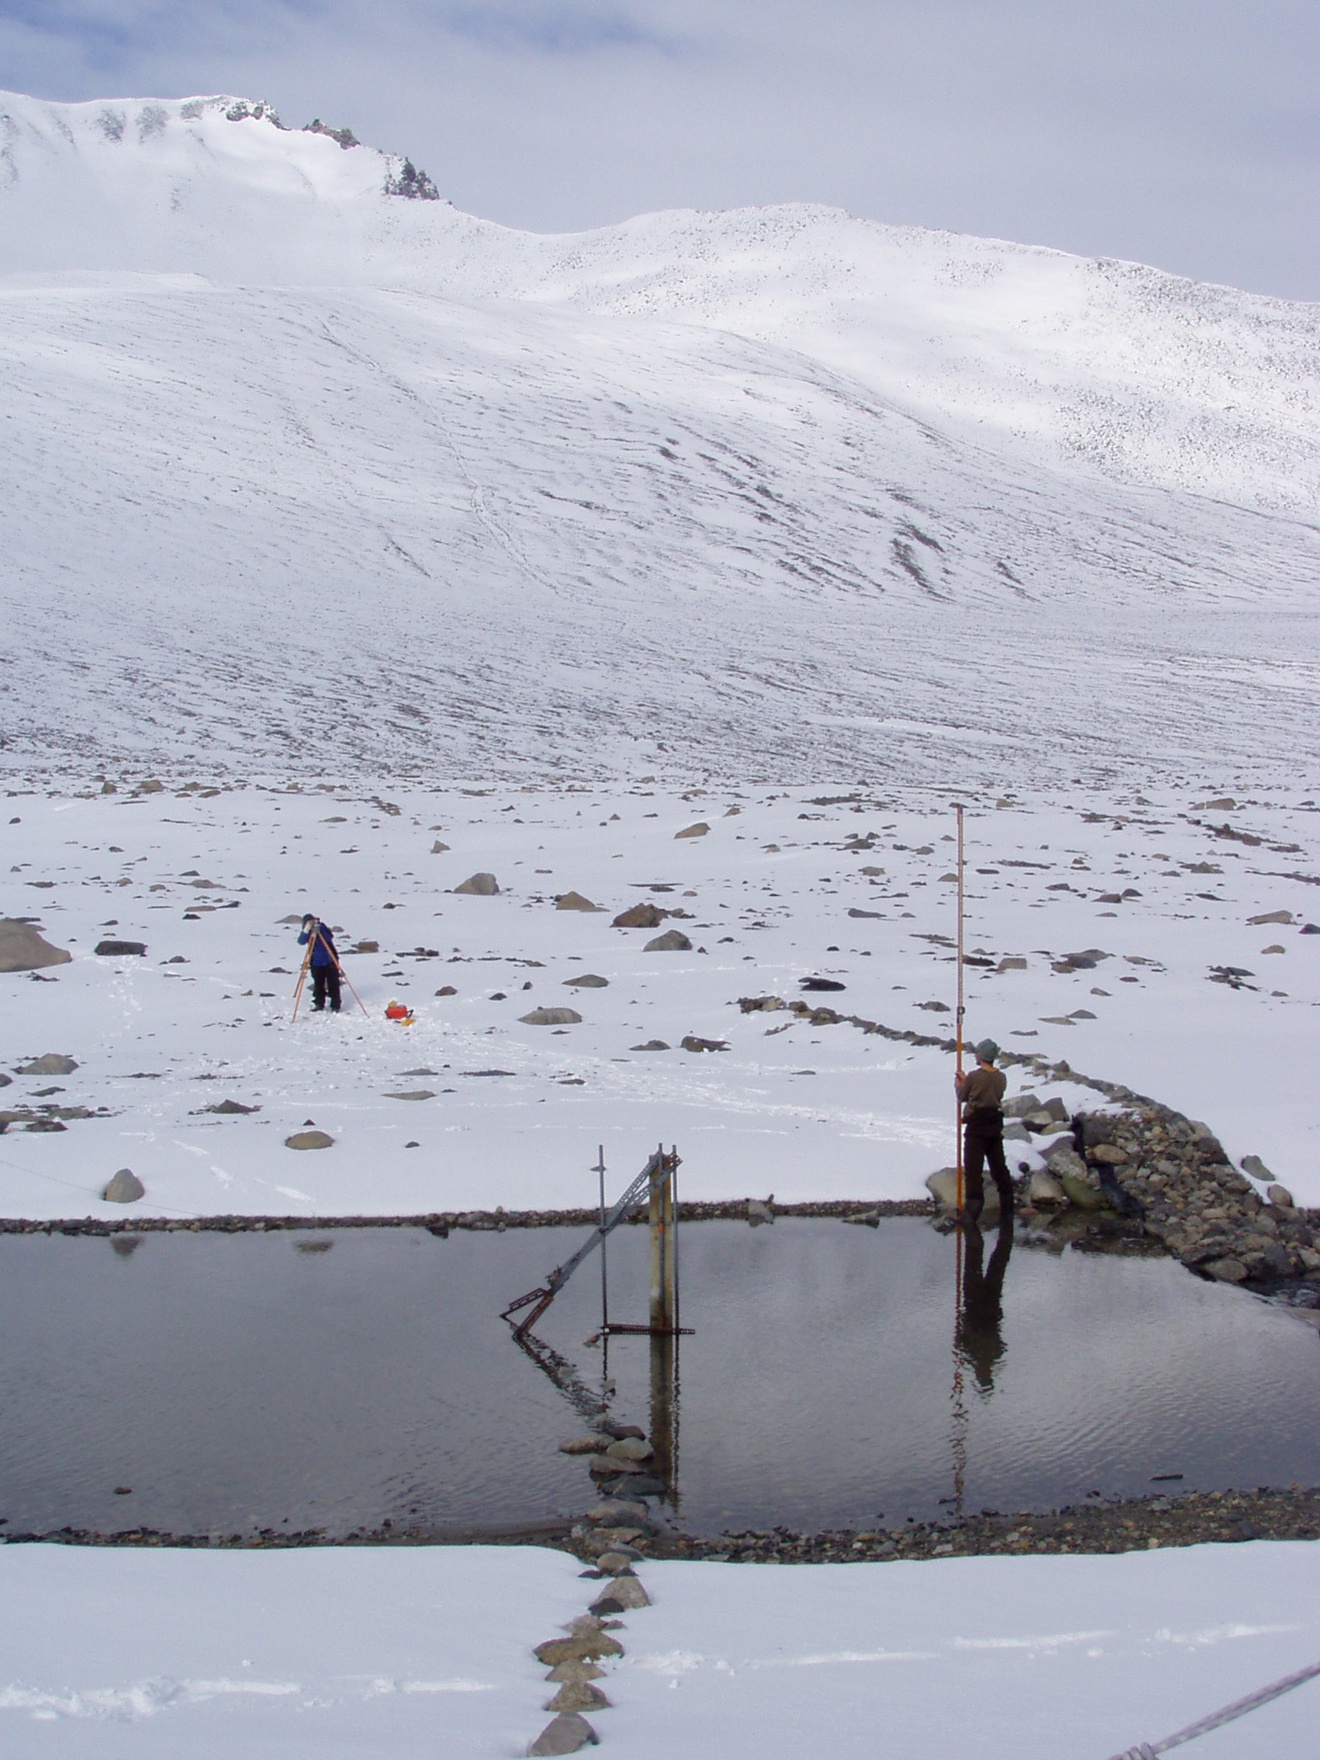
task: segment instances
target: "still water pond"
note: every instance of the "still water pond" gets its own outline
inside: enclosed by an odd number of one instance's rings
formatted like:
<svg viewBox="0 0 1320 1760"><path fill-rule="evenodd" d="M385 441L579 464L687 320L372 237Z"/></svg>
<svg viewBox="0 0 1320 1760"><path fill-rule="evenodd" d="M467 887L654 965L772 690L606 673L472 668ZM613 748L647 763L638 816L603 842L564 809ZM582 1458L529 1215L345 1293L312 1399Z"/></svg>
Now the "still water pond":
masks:
<svg viewBox="0 0 1320 1760"><path fill-rule="evenodd" d="M930 1518L960 1494L963 1509L1015 1510L1151 1489L1156 1475L1182 1474L1178 1489L1239 1487L1320 1480L1320 1341L1312 1325L1243 1292L1200 1282L1166 1260L1051 1254L1022 1246L966 1267L959 1312L955 1242L913 1218L867 1228L783 1218L770 1228L715 1221L682 1228L683 1337L672 1368L643 1336L585 1346L601 1318L598 1262L587 1263L537 1327L594 1396L611 1382L610 1413L656 1434L673 1463L669 1516L694 1533L779 1525L809 1529ZM181 1535L322 1529L330 1538L381 1526L442 1532L578 1515L590 1500L585 1465L556 1451L584 1425L571 1400L513 1340L498 1311L574 1250L580 1229L432 1236L422 1231L372 1229L241 1234L147 1234L127 1253L103 1237L0 1236L0 1511L9 1533L148 1527ZM621 1228L609 1245L611 1318L644 1319L647 1233Z"/></svg>

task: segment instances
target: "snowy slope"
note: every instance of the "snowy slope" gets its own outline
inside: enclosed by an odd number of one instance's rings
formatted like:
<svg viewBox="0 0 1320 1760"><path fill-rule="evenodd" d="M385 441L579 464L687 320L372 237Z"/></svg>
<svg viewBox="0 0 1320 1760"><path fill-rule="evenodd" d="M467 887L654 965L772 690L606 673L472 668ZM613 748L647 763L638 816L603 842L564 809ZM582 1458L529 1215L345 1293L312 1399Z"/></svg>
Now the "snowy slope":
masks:
<svg viewBox="0 0 1320 1760"><path fill-rule="evenodd" d="M165 766L520 774L663 770L675 775L1032 779L1231 764L1309 764L1315 734L1297 709L1315 685L1316 311L1052 252L864 224L822 209L655 215L586 236L539 239L385 192L400 160L278 123L229 98L55 106L15 96L0 105L0 406L11 485L2 516L8 630L2 737L10 760L115 757Z"/></svg>
<svg viewBox="0 0 1320 1760"><path fill-rule="evenodd" d="M718 213L666 212L586 234L549 238L511 232L432 202L403 202L382 194L401 161L361 145L343 151L331 137L281 129L261 107L228 98L114 101L68 106L0 94L0 210L7 270L190 271L227 284L385 286L462 298L513 300L714 326L812 356L915 412L1021 447L1055 463L1081 462L1121 479L1180 487L1251 505L1316 512L1320 505L1320 331L1315 308L1202 285L1135 264L856 220L836 210L796 206Z"/></svg>

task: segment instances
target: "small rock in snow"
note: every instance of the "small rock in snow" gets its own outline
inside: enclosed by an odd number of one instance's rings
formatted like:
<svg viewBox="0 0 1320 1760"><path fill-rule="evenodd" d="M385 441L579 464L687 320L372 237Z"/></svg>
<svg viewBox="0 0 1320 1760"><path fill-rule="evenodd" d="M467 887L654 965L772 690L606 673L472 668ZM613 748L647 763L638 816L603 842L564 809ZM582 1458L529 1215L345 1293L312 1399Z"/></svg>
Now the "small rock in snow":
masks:
<svg viewBox="0 0 1320 1760"><path fill-rule="evenodd" d="M554 1756L574 1753L586 1746L598 1743L599 1739L591 1725L576 1712L560 1712L528 1748L528 1756Z"/></svg>
<svg viewBox="0 0 1320 1760"><path fill-rule="evenodd" d="M328 1148L334 1145L335 1139L320 1129L300 1131L285 1139L285 1146L295 1150L311 1150Z"/></svg>
<svg viewBox="0 0 1320 1760"><path fill-rule="evenodd" d="M130 1168L122 1168L115 1173L102 1192L103 1201L119 1203L132 1203L142 1198L145 1194L145 1187Z"/></svg>
<svg viewBox="0 0 1320 1760"><path fill-rule="evenodd" d="M495 875L487 872L477 872L451 890L456 894L483 896L497 895L500 891Z"/></svg>

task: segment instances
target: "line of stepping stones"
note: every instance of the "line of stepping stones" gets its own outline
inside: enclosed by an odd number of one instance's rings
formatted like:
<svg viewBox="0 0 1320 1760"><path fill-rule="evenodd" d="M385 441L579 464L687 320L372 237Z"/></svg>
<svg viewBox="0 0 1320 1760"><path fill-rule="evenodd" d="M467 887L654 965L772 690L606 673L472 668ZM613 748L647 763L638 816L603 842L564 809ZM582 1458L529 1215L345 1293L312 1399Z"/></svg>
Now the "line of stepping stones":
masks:
<svg viewBox="0 0 1320 1760"><path fill-rule="evenodd" d="M595 1565L583 1575L604 1585L585 1614L570 1621L564 1635L536 1645L534 1653L558 1689L544 1708L556 1714L527 1749L530 1756L569 1755L601 1739L583 1713L610 1708L610 1700L596 1683L605 1674L599 1663L625 1654L622 1644L611 1634L621 1628L621 1614L651 1605L648 1594L633 1570L655 1528L643 1504L618 1494L633 1479L639 1492L650 1495L664 1488L646 1469L655 1457L642 1429L605 1419L598 1429L560 1444L561 1453L589 1458L591 1478L608 1492L572 1530L572 1537Z"/></svg>

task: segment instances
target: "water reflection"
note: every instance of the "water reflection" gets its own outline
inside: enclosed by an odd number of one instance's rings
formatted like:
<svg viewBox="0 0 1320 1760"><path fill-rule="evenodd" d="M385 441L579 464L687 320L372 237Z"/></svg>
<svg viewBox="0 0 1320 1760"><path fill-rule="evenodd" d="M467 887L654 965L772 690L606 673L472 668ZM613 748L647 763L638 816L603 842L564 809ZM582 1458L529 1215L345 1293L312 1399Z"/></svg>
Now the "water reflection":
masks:
<svg viewBox="0 0 1320 1760"><path fill-rule="evenodd" d="M965 1227L962 1291L955 1336L955 1350L975 1375L978 1386L986 1394L993 1391L995 1370L1006 1352L1002 1332L1002 1295L1004 1279L1013 1244L1013 1219L1010 1211L1002 1218L988 1265L984 1263L985 1241L975 1222Z"/></svg>

